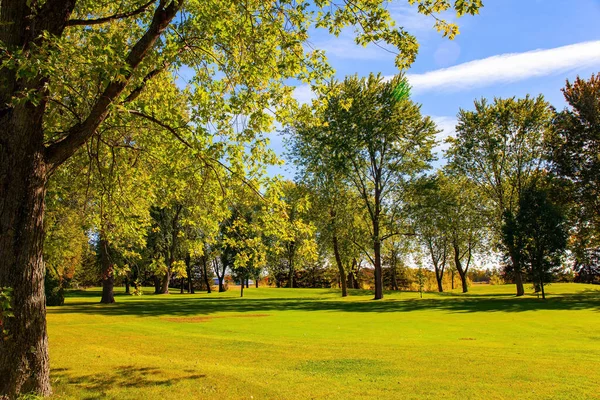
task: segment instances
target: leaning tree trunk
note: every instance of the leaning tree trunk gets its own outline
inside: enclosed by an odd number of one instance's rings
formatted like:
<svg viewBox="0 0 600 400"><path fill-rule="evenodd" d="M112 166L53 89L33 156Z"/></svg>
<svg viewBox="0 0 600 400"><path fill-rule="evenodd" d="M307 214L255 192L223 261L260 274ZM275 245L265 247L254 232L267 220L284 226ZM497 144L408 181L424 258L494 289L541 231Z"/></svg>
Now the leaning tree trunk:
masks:
<svg viewBox="0 0 600 400"><path fill-rule="evenodd" d="M42 395L50 395L48 347L44 285L43 240L43 222L47 176L47 165L44 160L42 140L41 117L33 111L33 107L18 106L13 109L1 109L5 105L0 103L0 286L13 288L12 305L14 316L3 320L3 329L7 329L11 339L0 341L0 397L15 398L22 393L32 392Z"/></svg>
<svg viewBox="0 0 600 400"><path fill-rule="evenodd" d="M340 275L340 279L342 291L342 297L346 297L348 295L347 290L347 281L345 272L339 251L339 248L337 235L334 234L332 239L333 241L333 246L335 258L338 269Z"/></svg>
<svg viewBox="0 0 600 400"><path fill-rule="evenodd" d="M463 269L460 256L460 250L457 244L453 244L454 256L454 260L456 269L461 279L462 289L463 293L467 293L468 292L467 277L467 270Z"/></svg>
<svg viewBox="0 0 600 400"><path fill-rule="evenodd" d="M100 262L102 270L102 297L100 303L107 304L111 304L115 302L114 297L114 275L113 266L110 260L109 249L109 245L107 241L101 235L99 246Z"/></svg>

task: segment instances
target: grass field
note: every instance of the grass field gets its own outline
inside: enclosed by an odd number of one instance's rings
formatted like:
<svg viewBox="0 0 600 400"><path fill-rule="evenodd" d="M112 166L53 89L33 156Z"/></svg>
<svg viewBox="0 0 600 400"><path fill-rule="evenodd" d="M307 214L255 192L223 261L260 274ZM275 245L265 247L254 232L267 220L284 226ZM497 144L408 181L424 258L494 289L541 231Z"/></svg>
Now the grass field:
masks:
<svg viewBox="0 0 600 400"><path fill-rule="evenodd" d="M101 398L126 399L490 399L600 399L600 286L554 283L547 288L550 298L544 302L531 295L515 299L513 286L474 286L468 295L426 293L421 300L415 292L386 293L384 301L372 301L371 292L351 291L349 298L341 299L338 290L255 288L246 289L244 299L234 290L224 293L132 297L118 294L115 305L99 305L100 290L71 292L64 307L50 307L48 311L52 380L56 398L92 399Z"/></svg>

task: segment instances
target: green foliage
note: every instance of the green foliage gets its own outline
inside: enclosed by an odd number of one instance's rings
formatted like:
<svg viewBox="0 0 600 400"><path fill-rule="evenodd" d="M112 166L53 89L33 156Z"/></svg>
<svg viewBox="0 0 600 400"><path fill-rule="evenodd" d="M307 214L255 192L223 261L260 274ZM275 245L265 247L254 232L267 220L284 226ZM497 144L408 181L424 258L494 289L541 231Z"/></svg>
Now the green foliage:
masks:
<svg viewBox="0 0 600 400"><path fill-rule="evenodd" d="M569 107L555 114L552 134L548 144L550 164L554 173L561 179L563 198L568 200L570 204L568 216L571 224L574 228L570 247L575 259L574 266L582 280L592 282L600 276L600 211L600 159L598 155L600 151L600 76L592 75L588 81L578 77L573 83L568 82L562 92Z"/></svg>
<svg viewBox="0 0 600 400"><path fill-rule="evenodd" d="M505 213L503 229L504 241L507 245L516 250L521 262L525 266L537 288L541 289L544 296L544 284L553 281L554 275L561 265L562 259L567 243L568 232L565 224L566 220L563 210L554 202L550 199L548 189L537 185L528 185L523 191L519 206L518 214Z"/></svg>
<svg viewBox="0 0 600 400"><path fill-rule="evenodd" d="M62 306L64 303L64 293L63 282L61 278L57 275L55 271L47 268L44 283L46 302L46 306Z"/></svg>
<svg viewBox="0 0 600 400"><path fill-rule="evenodd" d="M6 340L10 339L10 336L8 330L4 329L4 322L8 318L14 317L14 314L12 310L12 297L13 289L8 287L0 287L0 340Z"/></svg>

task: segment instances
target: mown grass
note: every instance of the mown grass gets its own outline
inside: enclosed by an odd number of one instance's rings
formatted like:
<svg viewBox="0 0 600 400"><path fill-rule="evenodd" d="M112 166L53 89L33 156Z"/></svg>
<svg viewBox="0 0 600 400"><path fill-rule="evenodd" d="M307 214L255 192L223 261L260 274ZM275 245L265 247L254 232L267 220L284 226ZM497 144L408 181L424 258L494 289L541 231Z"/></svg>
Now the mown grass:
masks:
<svg viewBox="0 0 600 400"><path fill-rule="evenodd" d="M554 284L548 287L549 298L544 301L531 294L519 299L513 296L514 286L473 286L470 293L426 293L421 300L416 292L387 293L384 301L373 301L371 292L353 290L348 298L342 299L338 290L255 288L246 289L244 299L234 290L224 293L132 297L121 294L114 305L100 305L98 289L70 293L64 307L49 307L48 316L54 398L96 399L101 398L124 399L416 399L551 399L600 399L600 287L590 285Z"/></svg>

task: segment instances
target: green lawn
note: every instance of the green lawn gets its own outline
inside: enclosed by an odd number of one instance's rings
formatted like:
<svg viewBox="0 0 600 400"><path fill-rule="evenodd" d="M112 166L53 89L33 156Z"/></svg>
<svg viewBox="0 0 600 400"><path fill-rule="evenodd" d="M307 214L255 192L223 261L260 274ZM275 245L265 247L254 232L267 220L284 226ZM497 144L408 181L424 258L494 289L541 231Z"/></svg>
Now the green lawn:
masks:
<svg viewBox="0 0 600 400"><path fill-rule="evenodd" d="M52 380L56 398L173 399L425 399L583 399L600 398L600 286L554 283L546 289L550 298L543 302L531 294L521 299L513 296L513 286L474 286L468 295L427 293L420 300L417 293L387 293L384 301L372 301L370 292L352 290L349 298L341 299L337 290L248 288L243 299L236 290L223 293L132 297L118 294L115 305L99 305L100 290L70 293L64 307L50 307L48 311Z"/></svg>

